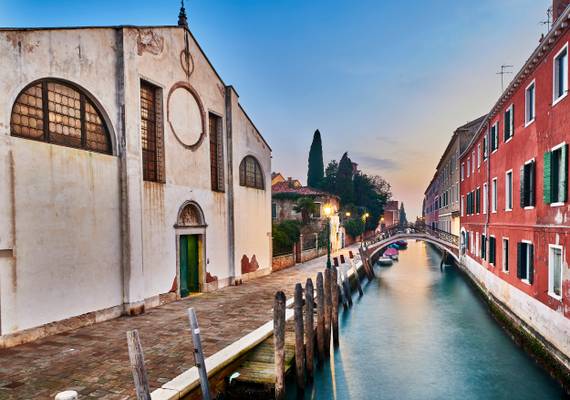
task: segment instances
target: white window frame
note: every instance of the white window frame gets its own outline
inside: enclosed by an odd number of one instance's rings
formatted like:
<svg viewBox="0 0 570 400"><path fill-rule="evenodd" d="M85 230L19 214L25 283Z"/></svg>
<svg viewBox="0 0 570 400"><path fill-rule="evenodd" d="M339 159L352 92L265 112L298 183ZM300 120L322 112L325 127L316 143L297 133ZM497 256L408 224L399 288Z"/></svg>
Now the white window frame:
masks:
<svg viewBox="0 0 570 400"><path fill-rule="evenodd" d="M476 173L475 172L475 159L476 161L475 154L475 150L473 150L472 153L472 174Z"/></svg>
<svg viewBox="0 0 570 400"><path fill-rule="evenodd" d="M492 188L491 205L491 212L493 213L497 213L498 201L498 192L497 194L498 188L498 181L497 177L496 177L492 179L492 185L491 190Z"/></svg>
<svg viewBox="0 0 570 400"><path fill-rule="evenodd" d="M477 158L477 168L479 169L481 165L481 143L478 144L477 153L478 151Z"/></svg>
<svg viewBox="0 0 570 400"><path fill-rule="evenodd" d="M525 127L529 126L531 124L535 121L536 117L536 81L534 78L525 89ZM529 89L532 85L533 89L533 93L532 112L532 119L529 119L529 96L528 98L529 93Z"/></svg>
<svg viewBox="0 0 570 400"><path fill-rule="evenodd" d="M526 270L526 276L527 278L521 279L521 281L529 285L531 285L531 284L528 278L529 276L529 262L528 251L528 247L526 247L527 251L526 257L526 262L527 262L525 266ZM534 247L533 242L529 240L521 240L522 243L529 244Z"/></svg>
<svg viewBox="0 0 570 400"><path fill-rule="evenodd" d="M460 209L461 211L461 215L463 218L464 214L464 201L465 197L463 194L461 197Z"/></svg>
<svg viewBox="0 0 570 400"><path fill-rule="evenodd" d="M476 232L475 237L475 255L478 256L480 255L479 236L479 232Z"/></svg>
<svg viewBox="0 0 570 400"><path fill-rule="evenodd" d="M562 300L563 286L564 256L564 249L562 245L549 244L548 255L548 295L553 298L558 300ZM552 261L552 257L551 250L554 249L560 250L561 254L560 274L561 278L561 285L560 290L561 294L559 295L555 294L552 289L553 282L552 275L553 277Z"/></svg>
<svg viewBox="0 0 570 400"><path fill-rule="evenodd" d="M494 262L488 261L488 264L493 265L494 268L496 265L497 252L496 251L497 243L495 235L489 235L489 242L488 240L489 246L491 242L490 238L493 238L495 243L494 256L495 259ZM487 255L487 260L490 260L490 246L486 249Z"/></svg>
<svg viewBox="0 0 570 400"><path fill-rule="evenodd" d="M524 164L524 166L526 166L532 163L535 163L534 173L535 187L535 198L536 196L536 188L537 182L536 184L537 179L536 174L536 162L535 164L536 159L535 158L531 158L533 159L527 160ZM526 206L525 205L524 210L531 210L535 208L535 206ZM535 205L536 203L536 197L535 199ZM520 181L520 176L519 179Z"/></svg>
<svg viewBox="0 0 570 400"><path fill-rule="evenodd" d="M501 255L502 259L501 261L502 267L502 272L506 274L510 273L510 265L508 270L505 268L506 264L506 262L505 262L508 257L508 251L510 247L510 242L509 237L502 237L502 251ZM505 240L508 244L507 252L505 252L506 247L505 246ZM505 253L507 253L507 257L505 257Z"/></svg>
<svg viewBox="0 0 570 400"><path fill-rule="evenodd" d="M466 175L468 179L470 176L471 165L470 162L470 158L467 158L467 175Z"/></svg>
<svg viewBox="0 0 570 400"><path fill-rule="evenodd" d="M508 139L503 141L505 142L503 143L507 143L511 141L514 135L514 104L512 104L505 110L504 114L508 113L509 111L510 120L509 118L510 135ZM502 130L505 130L507 126L505 125ZM503 133L503 140L504 138L504 131Z"/></svg>
<svg viewBox="0 0 570 400"><path fill-rule="evenodd" d="M505 211L512 211L514 203L513 182L513 171L512 169L505 172ZM510 173L510 187L508 187L508 176ZM509 197L510 194L510 199L511 201L510 208L508 203Z"/></svg>
<svg viewBox="0 0 570 400"><path fill-rule="evenodd" d="M491 146L491 148L494 147L496 148L490 152L492 153L489 154L493 154L498 151L499 145L499 135L500 137L499 130L499 123L497 120L491 127L491 133L494 129L495 134L494 137L495 137L495 141L493 141L493 136L490 132ZM496 146L494 145L496 142Z"/></svg>
<svg viewBox="0 0 570 400"><path fill-rule="evenodd" d="M483 214L487 214L488 212L488 184L485 182L483 185L483 202L482 206L483 210Z"/></svg>
<svg viewBox="0 0 570 400"><path fill-rule="evenodd" d="M568 42L554 55L553 59L553 76L552 74L553 82L552 86L553 90L553 101L552 106L554 106L566 97L568 93L568 56L569 58L568 49ZM559 57L566 50L566 56L565 75L566 73L564 84L565 82L564 92L560 97L556 97L557 80L557 76L556 61Z"/></svg>
<svg viewBox="0 0 570 400"><path fill-rule="evenodd" d="M550 152L553 152L561 148L566 145L566 143L565 141L551 148ZM565 202L553 202L555 203L550 203L550 206L553 207L557 207L564 206L565 204Z"/></svg>
<svg viewBox="0 0 570 400"><path fill-rule="evenodd" d="M463 181L464 181L464 171L465 163L461 163L460 174L460 180Z"/></svg>

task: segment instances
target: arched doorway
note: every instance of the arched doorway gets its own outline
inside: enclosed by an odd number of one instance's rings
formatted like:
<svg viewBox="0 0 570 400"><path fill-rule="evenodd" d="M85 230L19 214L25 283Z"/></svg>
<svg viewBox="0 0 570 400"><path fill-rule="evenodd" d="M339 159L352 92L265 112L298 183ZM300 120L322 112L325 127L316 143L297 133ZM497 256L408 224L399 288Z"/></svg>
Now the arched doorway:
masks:
<svg viewBox="0 0 570 400"><path fill-rule="evenodd" d="M179 293L181 297L185 297L194 292L201 292L204 286L205 256L204 246L206 234L206 224L202 210L198 204L192 201L188 201L182 205L178 213L177 222L175 226L178 252L178 281Z"/></svg>

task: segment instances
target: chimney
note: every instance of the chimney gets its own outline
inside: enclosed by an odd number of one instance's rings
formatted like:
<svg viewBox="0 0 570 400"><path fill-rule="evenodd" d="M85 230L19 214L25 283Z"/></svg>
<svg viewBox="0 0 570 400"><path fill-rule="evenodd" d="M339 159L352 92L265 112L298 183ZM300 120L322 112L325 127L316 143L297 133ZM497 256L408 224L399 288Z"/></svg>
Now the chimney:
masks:
<svg viewBox="0 0 570 400"><path fill-rule="evenodd" d="M553 23L556 22L559 17L565 10L570 3L570 0L553 0L552 7L553 19Z"/></svg>

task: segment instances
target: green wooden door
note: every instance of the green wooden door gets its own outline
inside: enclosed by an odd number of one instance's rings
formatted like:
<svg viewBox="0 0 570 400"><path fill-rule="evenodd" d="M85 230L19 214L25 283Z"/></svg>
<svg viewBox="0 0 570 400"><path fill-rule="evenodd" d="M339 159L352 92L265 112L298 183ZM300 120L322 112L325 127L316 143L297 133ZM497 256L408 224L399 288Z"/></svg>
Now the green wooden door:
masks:
<svg viewBox="0 0 570 400"><path fill-rule="evenodd" d="M199 259L198 255L199 253L198 249L199 243L197 235L184 235L180 237L180 293L181 297L186 297L191 292L199 292Z"/></svg>

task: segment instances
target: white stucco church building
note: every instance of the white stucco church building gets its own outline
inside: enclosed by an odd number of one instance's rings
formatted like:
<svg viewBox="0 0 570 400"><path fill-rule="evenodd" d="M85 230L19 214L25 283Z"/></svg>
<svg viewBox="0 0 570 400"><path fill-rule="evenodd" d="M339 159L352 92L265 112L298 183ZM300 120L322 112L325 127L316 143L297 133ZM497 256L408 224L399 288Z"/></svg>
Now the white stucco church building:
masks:
<svg viewBox="0 0 570 400"><path fill-rule="evenodd" d="M271 149L240 105L236 91L221 79L189 30L183 7L177 25L150 27L120 26L108 27L0 29L0 205L0 348L15 345L57 332L127 314L133 315L193 292L209 291L271 271Z"/></svg>

